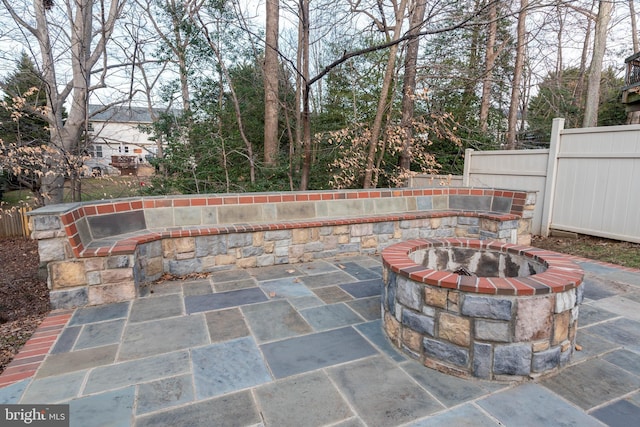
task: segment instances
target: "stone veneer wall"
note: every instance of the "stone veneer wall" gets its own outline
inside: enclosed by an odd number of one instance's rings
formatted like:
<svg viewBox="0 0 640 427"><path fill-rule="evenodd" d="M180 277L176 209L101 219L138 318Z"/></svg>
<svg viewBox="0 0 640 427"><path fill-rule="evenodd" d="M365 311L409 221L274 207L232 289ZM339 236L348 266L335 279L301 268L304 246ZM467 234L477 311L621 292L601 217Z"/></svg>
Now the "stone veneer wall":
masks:
<svg viewBox="0 0 640 427"><path fill-rule="evenodd" d="M404 352L429 367L446 373L464 377L471 376L487 379L510 379L538 376L563 367L569 362L574 349L578 322L579 304L583 301L582 269L562 254L512 244L463 239L447 239L432 241L427 240L408 241L388 247L382 252L384 289L382 298L384 330L391 341ZM411 253L431 248L465 248L502 254L511 253L544 266L544 271L524 277L481 277L461 275L443 270L433 270L412 260Z"/></svg>
<svg viewBox="0 0 640 427"><path fill-rule="evenodd" d="M530 240L530 224L535 204L535 193L488 189L457 189L366 190L236 194L133 198L48 206L31 212L32 238L38 240L41 265L47 274L52 306L58 308L100 304L132 299L139 295L139 285L158 278L165 272L178 275L232 268L241 268L300 262L339 255L372 254L391 244L412 238L463 236L528 244Z"/></svg>

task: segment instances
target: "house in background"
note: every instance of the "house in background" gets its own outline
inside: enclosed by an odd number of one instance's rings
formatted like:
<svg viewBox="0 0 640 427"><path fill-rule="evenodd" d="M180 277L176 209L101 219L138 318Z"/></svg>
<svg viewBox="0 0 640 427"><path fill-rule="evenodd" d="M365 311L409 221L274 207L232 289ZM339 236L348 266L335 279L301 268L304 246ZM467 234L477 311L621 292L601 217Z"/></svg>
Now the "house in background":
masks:
<svg viewBox="0 0 640 427"><path fill-rule="evenodd" d="M101 173L108 173L109 166L116 167L121 170L122 174L135 174L139 165L149 164L149 159L156 156L158 149L156 141L150 139L151 135L144 132L141 128L152 123L152 115L148 108L123 105L112 106L107 108L101 105L91 104L89 108L89 129L93 142L88 151L92 158L89 162L85 162L91 170ZM162 109L154 109L153 112L156 117L166 111Z"/></svg>
<svg viewBox="0 0 640 427"><path fill-rule="evenodd" d="M640 111L640 52L639 52L625 59L626 72L625 77L625 85L622 89L622 101L625 105L627 112L631 112Z"/></svg>

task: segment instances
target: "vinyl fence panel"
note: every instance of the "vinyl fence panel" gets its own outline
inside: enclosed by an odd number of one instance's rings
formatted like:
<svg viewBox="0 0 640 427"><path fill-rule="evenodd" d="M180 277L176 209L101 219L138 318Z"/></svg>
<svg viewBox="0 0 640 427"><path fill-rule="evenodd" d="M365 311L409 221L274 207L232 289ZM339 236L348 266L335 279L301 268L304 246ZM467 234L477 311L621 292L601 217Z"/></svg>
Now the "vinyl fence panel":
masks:
<svg viewBox="0 0 640 427"><path fill-rule="evenodd" d="M521 150L479 151L467 150L465 154L465 173L464 180L465 186L474 187L483 187L533 191L537 191L537 200L532 223L532 234L541 234L542 210L542 204L545 194L546 172L549 153L549 149L536 149L534 150Z"/></svg>
<svg viewBox="0 0 640 427"><path fill-rule="evenodd" d="M552 203L550 228L609 238L636 242L640 242L640 125L621 126L562 130L557 155L557 167L554 196Z"/></svg>
<svg viewBox="0 0 640 427"><path fill-rule="evenodd" d="M551 149L484 151L466 150L463 183L465 187L485 187L532 191L537 191L537 199L532 224L532 233L546 235L553 229L640 243L640 125L633 125L575 129L563 129L565 119L554 119ZM417 179L414 184L421 183Z"/></svg>

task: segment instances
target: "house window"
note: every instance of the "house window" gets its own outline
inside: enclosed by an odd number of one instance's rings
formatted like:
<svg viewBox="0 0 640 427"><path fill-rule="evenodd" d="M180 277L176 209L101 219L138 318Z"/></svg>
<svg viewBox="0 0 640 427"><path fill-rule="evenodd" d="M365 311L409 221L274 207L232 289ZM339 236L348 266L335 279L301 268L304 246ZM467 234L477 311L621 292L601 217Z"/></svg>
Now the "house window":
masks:
<svg viewBox="0 0 640 427"><path fill-rule="evenodd" d="M97 158L102 158L103 156L102 146L101 145L98 145L94 146L94 157Z"/></svg>
<svg viewBox="0 0 640 427"><path fill-rule="evenodd" d="M124 146L124 153L127 154L129 153L129 146Z"/></svg>

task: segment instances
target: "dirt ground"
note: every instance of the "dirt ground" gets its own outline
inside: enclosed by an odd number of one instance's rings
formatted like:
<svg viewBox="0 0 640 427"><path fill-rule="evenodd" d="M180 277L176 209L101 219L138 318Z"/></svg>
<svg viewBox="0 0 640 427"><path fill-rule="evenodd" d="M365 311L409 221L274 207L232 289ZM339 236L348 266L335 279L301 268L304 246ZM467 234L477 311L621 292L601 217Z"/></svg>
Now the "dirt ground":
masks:
<svg viewBox="0 0 640 427"><path fill-rule="evenodd" d="M29 338L49 311L49 296L46 283L38 278L38 269L39 261L36 241L14 238L0 238L0 374ZM568 237L533 238L532 245L538 247L618 264L630 267L640 268L640 244L635 244L585 236L578 236L574 238Z"/></svg>
<svg viewBox="0 0 640 427"><path fill-rule="evenodd" d="M49 311L49 294L46 283L38 278L38 270L39 260L36 241L17 238L0 238L0 373L32 334Z"/></svg>

